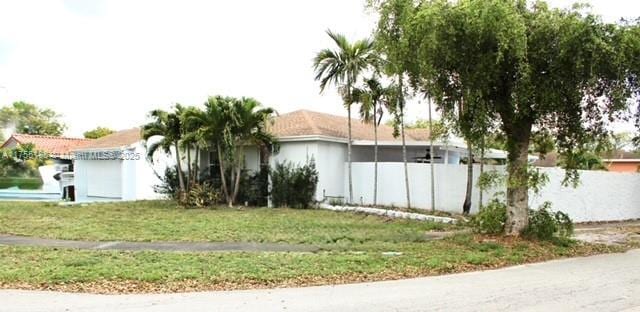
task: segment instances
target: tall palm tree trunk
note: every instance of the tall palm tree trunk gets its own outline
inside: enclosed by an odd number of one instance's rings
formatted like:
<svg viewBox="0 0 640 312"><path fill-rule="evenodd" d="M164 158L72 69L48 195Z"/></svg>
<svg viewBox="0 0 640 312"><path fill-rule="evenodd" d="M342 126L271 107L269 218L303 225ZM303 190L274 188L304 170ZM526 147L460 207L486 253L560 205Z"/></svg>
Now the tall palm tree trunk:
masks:
<svg viewBox="0 0 640 312"><path fill-rule="evenodd" d="M197 185L199 183L200 175L200 149L199 145L196 144L196 150L195 169L194 181Z"/></svg>
<svg viewBox="0 0 640 312"><path fill-rule="evenodd" d="M435 212L435 188L434 165L434 154L433 137L432 114L431 99L427 97L429 114L428 113L429 122L429 126L430 148L430 166L431 198L431 210Z"/></svg>
<svg viewBox="0 0 640 312"><path fill-rule="evenodd" d="M353 203L353 194L352 171L352 131L351 120L351 108L349 104L348 111L348 153L347 158L348 156L348 177L349 199L349 203Z"/></svg>
<svg viewBox="0 0 640 312"><path fill-rule="evenodd" d="M467 180L466 189L465 200L463 204L463 214L469 214L471 210L471 197L472 193L473 175L473 158L472 147L471 142L467 140L468 155L467 168Z"/></svg>
<svg viewBox="0 0 640 312"><path fill-rule="evenodd" d="M374 102L373 112L374 132L374 184L373 205L376 206L377 204L377 200L378 178L378 131L377 108Z"/></svg>
<svg viewBox="0 0 640 312"><path fill-rule="evenodd" d="M351 110L351 104L352 103L347 103L348 117L348 156L347 154L348 160L348 177L349 199L348 203L350 204L353 203L353 194L352 171L352 133ZM349 102L351 102L351 81L349 77L347 80L347 98Z"/></svg>
<svg viewBox="0 0 640 312"><path fill-rule="evenodd" d="M244 157L244 148L240 146L239 150L238 157L235 168L235 175L234 187L232 197L232 202L236 202L237 197L239 192L241 179L241 175L243 167Z"/></svg>
<svg viewBox="0 0 640 312"><path fill-rule="evenodd" d="M405 136L404 121L404 106L403 83L403 79L402 74L399 74L399 98L398 98L400 113L400 120L402 143L402 149L404 168L405 181L406 195L407 205L407 209L411 208L409 179L408 170L407 157Z"/></svg>
<svg viewBox="0 0 640 312"><path fill-rule="evenodd" d="M177 165L176 163L177 169L177 175L179 183L180 194L179 198L181 199L179 200L184 200L186 197L185 189L185 185L183 175L181 161L180 153L179 149L178 142L175 142L174 145L176 151L176 155Z"/></svg>
<svg viewBox="0 0 640 312"><path fill-rule="evenodd" d="M191 186L192 178L192 172L191 153L191 145L189 144L188 143L186 147L187 159L187 180L186 187L188 193L189 191Z"/></svg>
<svg viewBox="0 0 640 312"><path fill-rule="evenodd" d="M483 134L481 141L480 152L480 171L479 176L482 177L484 172L485 152L485 138ZM484 190L481 186L481 188L479 188L479 208L481 209L483 206L483 196Z"/></svg>

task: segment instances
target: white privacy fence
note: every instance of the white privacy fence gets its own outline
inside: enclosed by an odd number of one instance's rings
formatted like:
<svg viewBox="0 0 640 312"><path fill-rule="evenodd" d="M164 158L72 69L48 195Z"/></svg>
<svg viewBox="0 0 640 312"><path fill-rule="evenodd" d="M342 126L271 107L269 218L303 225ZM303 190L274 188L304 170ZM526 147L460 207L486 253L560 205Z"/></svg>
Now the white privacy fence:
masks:
<svg viewBox="0 0 640 312"><path fill-rule="evenodd" d="M535 208L547 200L553 203L553 209L567 212L575 222L624 220L640 218L640 173L621 173L598 171L580 171L580 184L577 188L560 186L564 176L564 170L556 168L541 168L542 171L548 174L550 180L537 196L530 192L530 207ZM461 212L466 190L467 166L459 165L434 164L436 209L451 212ZM404 168L403 163L378 163L378 190L377 205L405 207L406 203ZM429 209L431 204L430 164L408 163L411 203L413 208ZM355 203L369 205L373 203L374 163L353 163L353 187ZM478 212L479 190L477 186L477 179L479 175L479 165L475 165L472 199L472 213ZM488 202L496 191L505 191L504 186L483 194L483 202ZM485 171L494 170L505 173L505 166L485 166ZM348 182L345 178L344 194L348 194Z"/></svg>

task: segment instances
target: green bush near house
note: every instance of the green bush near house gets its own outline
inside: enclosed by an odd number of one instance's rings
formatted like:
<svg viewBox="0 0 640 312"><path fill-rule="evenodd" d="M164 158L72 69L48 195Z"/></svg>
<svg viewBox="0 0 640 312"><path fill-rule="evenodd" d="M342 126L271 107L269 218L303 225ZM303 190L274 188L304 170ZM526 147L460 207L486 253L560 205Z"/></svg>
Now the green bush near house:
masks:
<svg viewBox="0 0 640 312"><path fill-rule="evenodd" d="M296 166L289 162L277 163L271 172L272 188L271 194L273 205L277 207L308 208L313 201L313 197L316 191L318 180L318 172L316 169L314 160L312 158L308 163L302 166Z"/></svg>
<svg viewBox="0 0 640 312"><path fill-rule="evenodd" d="M506 204L498 199L492 199L488 204L480 208L480 212L472 218L471 223L475 232L485 234L499 234L503 233L507 215L506 214Z"/></svg>
<svg viewBox="0 0 640 312"><path fill-rule="evenodd" d="M555 237L567 238L573 234L574 226L572 221L568 215L559 211L553 212L551 209L551 202L546 202L540 206L538 210L530 211L529 223L528 226L523 233L526 237L542 240L551 240Z"/></svg>
<svg viewBox="0 0 640 312"><path fill-rule="evenodd" d="M43 181L39 178L32 178L10 177L4 177L0 179L0 189L6 189L14 187L18 187L19 189L26 190L32 190L41 188Z"/></svg>

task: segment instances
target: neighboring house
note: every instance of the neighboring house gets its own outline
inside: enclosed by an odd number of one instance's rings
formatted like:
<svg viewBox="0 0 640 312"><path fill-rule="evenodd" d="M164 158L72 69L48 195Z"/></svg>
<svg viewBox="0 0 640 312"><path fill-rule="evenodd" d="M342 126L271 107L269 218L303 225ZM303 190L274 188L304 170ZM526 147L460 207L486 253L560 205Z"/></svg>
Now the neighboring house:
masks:
<svg viewBox="0 0 640 312"><path fill-rule="evenodd" d="M617 151L612 153L604 153L600 155L602 163L607 171L616 172L640 172L640 154L626 151ZM559 163L559 154L556 152L552 152L545 155L533 163L534 166L541 167L557 167Z"/></svg>
<svg viewBox="0 0 640 312"><path fill-rule="evenodd" d="M541 156L535 161L531 164L534 166L539 167L558 167L559 155L557 152L553 151Z"/></svg>
<svg viewBox="0 0 640 312"><path fill-rule="evenodd" d="M603 162L609 171L618 172L640 172L640 154L631 152L623 151L619 151L614 153L607 158L603 159Z"/></svg>
<svg viewBox="0 0 640 312"><path fill-rule="evenodd" d="M93 140L89 139L73 138L42 135L14 134L0 146L0 150L5 148L10 149L15 148L21 145L29 144L33 144L36 151L45 153L57 164L71 164L73 156L72 151L87 145Z"/></svg>
<svg viewBox="0 0 640 312"><path fill-rule="evenodd" d="M146 158L146 150L139 127L117 132L94 140L88 144L75 150L75 183L76 200L81 201L104 200L130 200L153 199L161 198L161 195L154 192L154 186L161 183L153 169L166 166L166 161L157 161L158 165L151 165ZM157 172L165 172L162 167Z"/></svg>

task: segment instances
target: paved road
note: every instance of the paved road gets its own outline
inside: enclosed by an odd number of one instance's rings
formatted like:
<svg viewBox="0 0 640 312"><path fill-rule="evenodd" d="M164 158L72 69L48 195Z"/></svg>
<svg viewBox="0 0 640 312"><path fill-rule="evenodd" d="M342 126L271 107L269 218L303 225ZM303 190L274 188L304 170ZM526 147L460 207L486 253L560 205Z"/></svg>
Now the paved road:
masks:
<svg viewBox="0 0 640 312"><path fill-rule="evenodd" d="M289 289L199 293L113 296L21 291L0 291L0 311L20 312L25 311L192 311L397 311L621 311L640 311L640 249L623 254L605 255L556 261L497 270L398 281Z"/></svg>

